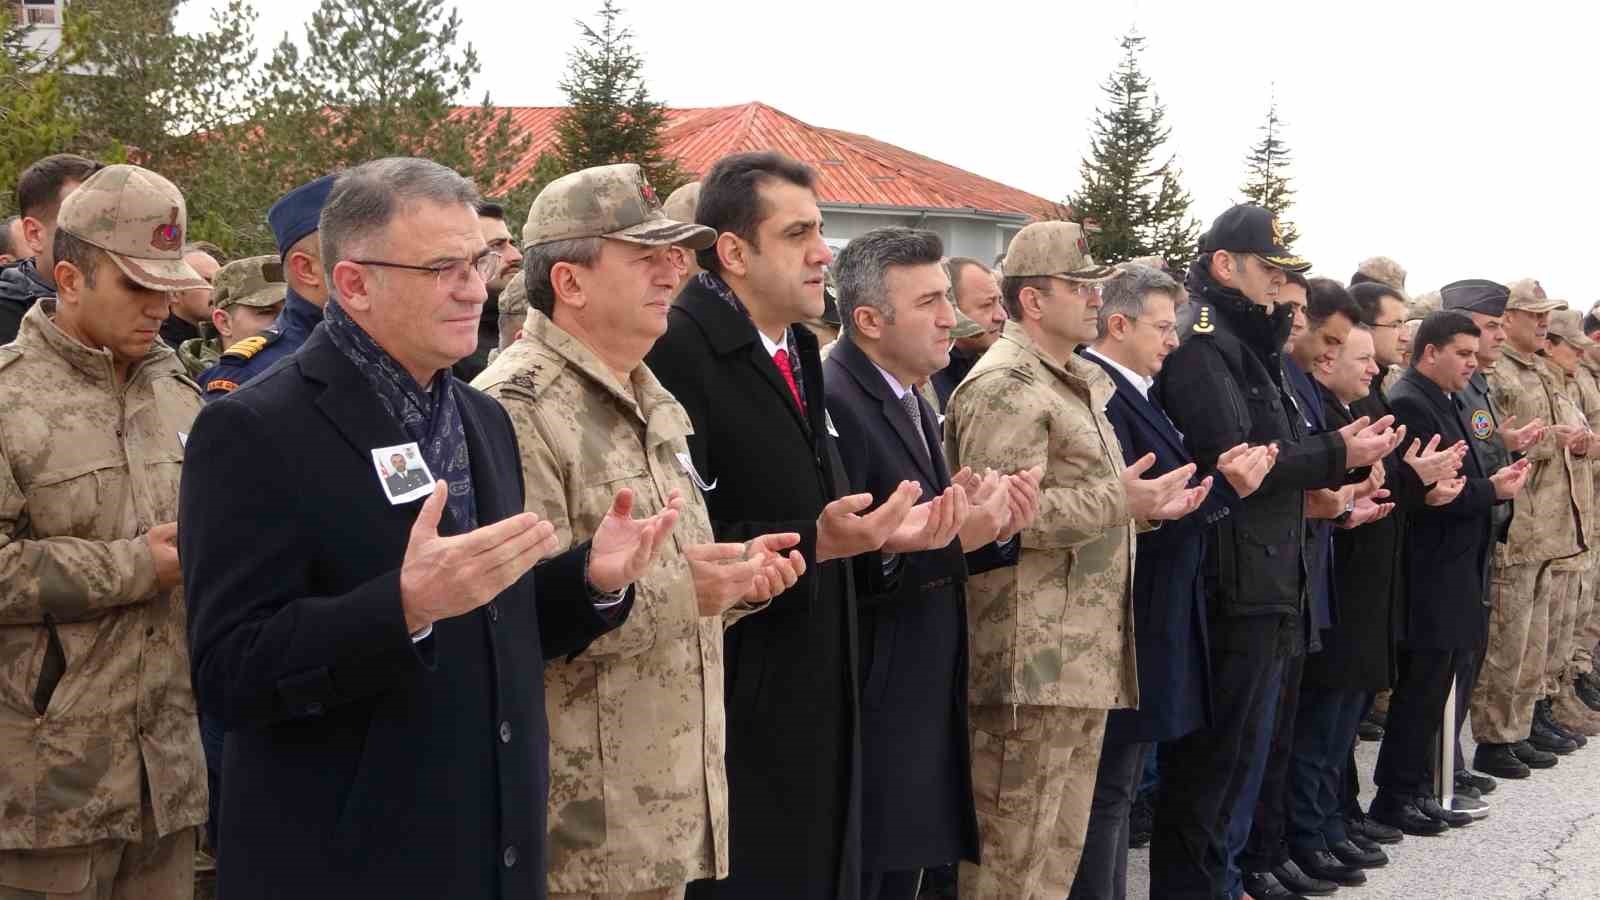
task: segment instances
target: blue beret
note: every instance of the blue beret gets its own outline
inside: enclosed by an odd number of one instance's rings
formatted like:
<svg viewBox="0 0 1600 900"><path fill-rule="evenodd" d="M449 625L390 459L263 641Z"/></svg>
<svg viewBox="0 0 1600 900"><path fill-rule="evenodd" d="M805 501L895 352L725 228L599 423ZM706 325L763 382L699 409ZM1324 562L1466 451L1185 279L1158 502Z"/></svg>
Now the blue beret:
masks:
<svg viewBox="0 0 1600 900"><path fill-rule="evenodd" d="M273 204L268 213L269 224L274 233L280 257L284 257L295 243L318 230L320 214L335 180L336 175L327 175L297 187L290 191Z"/></svg>
<svg viewBox="0 0 1600 900"><path fill-rule="evenodd" d="M1491 316L1502 316L1509 298L1509 290L1506 286L1484 279L1468 279L1451 283L1441 288L1442 309L1479 313Z"/></svg>

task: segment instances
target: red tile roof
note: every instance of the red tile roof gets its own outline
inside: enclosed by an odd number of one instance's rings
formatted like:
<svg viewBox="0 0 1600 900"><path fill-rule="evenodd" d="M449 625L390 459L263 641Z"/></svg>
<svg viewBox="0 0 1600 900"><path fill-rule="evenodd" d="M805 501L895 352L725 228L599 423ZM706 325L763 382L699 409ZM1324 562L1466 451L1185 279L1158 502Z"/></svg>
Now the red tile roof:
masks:
<svg viewBox="0 0 1600 900"><path fill-rule="evenodd" d="M1033 217L1059 217L1065 210L1057 203L860 134L812 126L760 102L728 107L668 109L663 148L687 171L701 176L718 158L734 152L771 149L781 151L810 165L818 171L818 199L825 203L978 211L1021 214ZM529 150L508 172L500 188L513 187L528 177L541 154L555 146L555 124L564 107L501 107L501 112L511 116L513 130L530 136Z"/></svg>

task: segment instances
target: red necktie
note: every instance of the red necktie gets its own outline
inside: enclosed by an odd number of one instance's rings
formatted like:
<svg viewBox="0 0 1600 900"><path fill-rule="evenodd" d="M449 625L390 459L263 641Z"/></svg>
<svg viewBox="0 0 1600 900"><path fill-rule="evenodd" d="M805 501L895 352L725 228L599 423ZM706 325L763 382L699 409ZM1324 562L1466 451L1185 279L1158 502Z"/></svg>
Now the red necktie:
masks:
<svg viewBox="0 0 1600 900"><path fill-rule="evenodd" d="M803 413L806 408L804 401L800 394L790 361L788 351L784 348L780 348L773 354L773 361L789 388L799 410Z"/></svg>

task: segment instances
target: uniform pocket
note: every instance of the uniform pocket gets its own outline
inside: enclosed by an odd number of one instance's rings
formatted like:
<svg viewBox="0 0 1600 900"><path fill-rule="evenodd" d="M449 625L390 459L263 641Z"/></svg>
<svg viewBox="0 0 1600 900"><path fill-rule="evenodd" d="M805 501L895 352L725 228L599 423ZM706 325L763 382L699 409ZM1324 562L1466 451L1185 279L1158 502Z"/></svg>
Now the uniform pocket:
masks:
<svg viewBox="0 0 1600 900"><path fill-rule="evenodd" d="M1039 707L1002 705L973 708L971 712L973 735L973 786L979 809L1009 819L1021 821L1030 815L1036 805L1037 775L1041 767L1041 754L1045 751L1042 738L1044 709Z"/></svg>
<svg viewBox="0 0 1600 900"><path fill-rule="evenodd" d="M79 466L42 473L25 487L31 535L39 537L67 536L91 539L108 539L97 526L116 511L104 508L118 498L125 485L126 476L119 461L96 461Z"/></svg>
<svg viewBox="0 0 1600 900"><path fill-rule="evenodd" d="M0 887L13 891L35 892L42 895L64 895L77 894L86 890L90 883L94 850L92 847L42 850L14 850L0 851Z"/></svg>

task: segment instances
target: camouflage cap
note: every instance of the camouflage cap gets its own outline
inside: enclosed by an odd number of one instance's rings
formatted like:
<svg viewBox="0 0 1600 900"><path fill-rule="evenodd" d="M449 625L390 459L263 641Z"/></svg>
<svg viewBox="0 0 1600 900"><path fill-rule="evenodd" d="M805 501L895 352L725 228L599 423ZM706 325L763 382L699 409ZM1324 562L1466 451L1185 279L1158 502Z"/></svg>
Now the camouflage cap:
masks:
<svg viewBox="0 0 1600 900"><path fill-rule="evenodd" d="M561 177L546 186L533 201L522 235L524 248L556 241L595 237L605 237L650 246L681 245L697 250L709 247L716 239L716 232L707 227L670 219L663 213L661 203L638 164L626 163L587 168Z"/></svg>
<svg viewBox="0 0 1600 900"><path fill-rule="evenodd" d="M277 255L262 255L234 261L223 267L216 275L210 305L216 309L225 309L232 306L267 307L285 301L287 288L281 260Z"/></svg>
<svg viewBox="0 0 1600 900"><path fill-rule="evenodd" d="M1356 275L1362 276L1400 292L1404 293L1407 272L1398 262L1391 258L1383 256L1376 256L1364 260L1358 264Z"/></svg>
<svg viewBox="0 0 1600 900"><path fill-rule="evenodd" d="M1582 327L1583 315L1576 310L1565 308L1552 312L1547 335L1569 343L1578 349L1586 351L1600 346L1585 334Z"/></svg>
<svg viewBox="0 0 1600 900"><path fill-rule="evenodd" d="M106 252L129 279L146 288L158 291L179 291L212 287L182 258L187 229L186 203L181 192L172 182L152 171L133 165L111 165L97 172L64 199L57 217L58 228Z"/></svg>
<svg viewBox="0 0 1600 900"><path fill-rule="evenodd" d="M1431 291L1415 297L1407 303L1407 320L1414 320L1424 319L1429 315L1442 309L1443 301L1442 293L1438 291Z"/></svg>
<svg viewBox="0 0 1600 900"><path fill-rule="evenodd" d="M499 296L498 301L498 313L501 317L526 315L528 304L525 273L519 270L510 280Z"/></svg>
<svg viewBox="0 0 1600 900"><path fill-rule="evenodd" d="M1115 267L1097 264L1089 253L1089 245L1080 224L1062 221L1045 221L1026 225L1009 243L1003 265L1003 275L1009 277L1057 276L1083 282L1094 283L1107 281L1117 273Z"/></svg>
<svg viewBox="0 0 1600 900"><path fill-rule="evenodd" d="M1549 298L1547 294L1537 280L1529 278L1512 281L1506 285L1510 293L1506 306L1507 310L1520 310L1535 313L1543 313L1565 308L1567 304L1563 301Z"/></svg>
<svg viewBox="0 0 1600 900"><path fill-rule="evenodd" d="M960 339L976 337L987 333L985 328L969 317L956 306L955 310L956 323L950 333L950 337Z"/></svg>
<svg viewBox="0 0 1600 900"><path fill-rule="evenodd" d="M687 223L694 222L698 202L701 191L701 182L693 181L679 187L672 192L663 204L662 212L669 219Z"/></svg>

